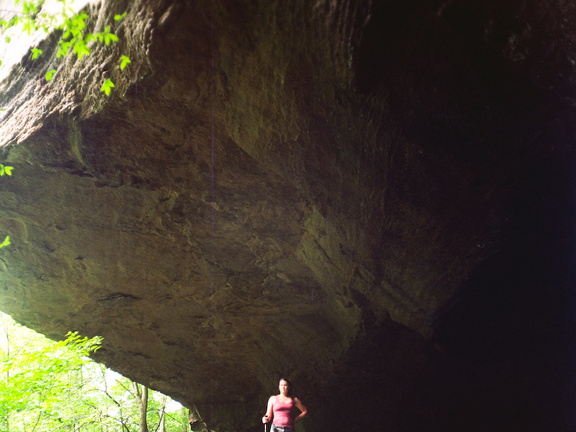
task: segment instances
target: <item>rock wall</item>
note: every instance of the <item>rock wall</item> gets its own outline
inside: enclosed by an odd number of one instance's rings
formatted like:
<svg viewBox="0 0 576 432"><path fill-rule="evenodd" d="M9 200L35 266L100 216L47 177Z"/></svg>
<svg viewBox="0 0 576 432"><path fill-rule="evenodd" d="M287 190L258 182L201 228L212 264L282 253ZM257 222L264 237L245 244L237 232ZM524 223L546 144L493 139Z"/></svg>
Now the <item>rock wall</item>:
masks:
<svg viewBox="0 0 576 432"><path fill-rule="evenodd" d="M266 401L280 375L291 375L311 412L303 429L414 431L569 430L572 425L572 328L574 233L574 31L568 26L575 12L571 3L464 1L177 1L108 1L90 7L96 29L126 9L118 44L95 49L88 58L55 63L53 36L41 43L46 55L35 63L24 58L0 85L3 107L0 131L4 160L15 167L15 176L0 178L0 228L15 244L0 251L2 267L0 307L22 323L57 339L70 330L105 337L97 360L198 410L204 421L213 431L256 430ZM110 98L98 92L104 75L117 84ZM123 72L115 67L122 53L131 56L132 64ZM48 84L41 77L56 64L56 79Z"/></svg>

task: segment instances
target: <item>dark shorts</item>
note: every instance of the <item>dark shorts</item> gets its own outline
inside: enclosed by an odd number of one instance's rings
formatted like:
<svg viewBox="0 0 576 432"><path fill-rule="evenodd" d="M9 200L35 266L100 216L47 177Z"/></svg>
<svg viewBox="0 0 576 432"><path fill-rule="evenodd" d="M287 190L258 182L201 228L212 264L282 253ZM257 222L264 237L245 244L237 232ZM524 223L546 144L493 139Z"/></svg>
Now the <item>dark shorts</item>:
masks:
<svg viewBox="0 0 576 432"><path fill-rule="evenodd" d="M272 424L270 432L294 432L294 429L289 427L279 426Z"/></svg>

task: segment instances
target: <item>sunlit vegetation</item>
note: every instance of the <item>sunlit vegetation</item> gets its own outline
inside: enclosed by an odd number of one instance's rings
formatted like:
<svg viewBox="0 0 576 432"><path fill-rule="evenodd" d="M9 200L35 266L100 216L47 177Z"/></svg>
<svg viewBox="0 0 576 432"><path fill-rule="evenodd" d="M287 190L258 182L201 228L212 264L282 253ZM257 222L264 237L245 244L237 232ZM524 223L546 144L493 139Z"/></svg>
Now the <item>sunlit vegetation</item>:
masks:
<svg viewBox="0 0 576 432"><path fill-rule="evenodd" d="M4 175L10 176L12 175L13 167L2 164L0 164L0 176L6 176ZM1 243L0 241L0 248L2 248L10 245L11 244L9 235L7 235Z"/></svg>
<svg viewBox="0 0 576 432"><path fill-rule="evenodd" d="M77 10L77 3L83 3L73 0L14 0L12 1L2 2L0 18L0 43L10 43L15 35L25 35L30 36L41 32L47 35L51 33L58 34L56 58L60 59L72 55L76 56L79 60L89 55L96 44L109 45L119 42L119 38L113 30L114 24L118 25L126 17L126 13L114 15L114 23L107 23L103 28L89 31L90 15L83 10ZM103 77L100 90L108 96L114 86L110 77ZM130 58L125 55L121 55L118 62L118 66L122 71L131 63ZM30 49L30 59L35 60L44 54L43 50L37 46ZM45 80L50 81L57 75L57 68L52 68L45 73Z"/></svg>
<svg viewBox="0 0 576 432"><path fill-rule="evenodd" d="M101 341L98 337L90 339L70 332L66 340L56 342L16 323L7 315L0 313L0 432L46 432L63 431L86 432L142 432L146 431L181 432L188 430L187 413L185 408L168 397L134 382L91 360L88 356L100 347Z"/></svg>

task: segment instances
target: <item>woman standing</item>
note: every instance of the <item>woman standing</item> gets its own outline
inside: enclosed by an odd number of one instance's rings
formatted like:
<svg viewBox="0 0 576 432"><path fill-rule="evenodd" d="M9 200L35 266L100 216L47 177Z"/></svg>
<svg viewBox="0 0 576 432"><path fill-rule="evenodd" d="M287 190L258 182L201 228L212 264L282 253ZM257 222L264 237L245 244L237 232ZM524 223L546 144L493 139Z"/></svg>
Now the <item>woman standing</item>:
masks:
<svg viewBox="0 0 576 432"><path fill-rule="evenodd" d="M294 423L302 419L307 413L307 409L298 398L291 395L291 384L288 379L282 378L279 382L279 394L271 396L268 401L266 414L263 416L262 421L264 423L272 422L271 432L294 432ZM300 413L296 413L299 409Z"/></svg>

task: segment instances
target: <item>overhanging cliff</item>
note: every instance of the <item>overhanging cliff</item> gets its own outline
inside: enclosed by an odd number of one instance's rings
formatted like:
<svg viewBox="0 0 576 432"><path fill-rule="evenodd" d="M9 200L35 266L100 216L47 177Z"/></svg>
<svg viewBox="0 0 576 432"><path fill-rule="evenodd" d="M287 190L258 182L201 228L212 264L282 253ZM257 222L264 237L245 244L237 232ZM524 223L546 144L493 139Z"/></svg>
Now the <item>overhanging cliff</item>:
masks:
<svg viewBox="0 0 576 432"><path fill-rule="evenodd" d="M105 337L98 359L116 370L198 408L208 426L219 431L256 429L267 397L280 374L292 376L312 412L306 429L432 431L563 430L571 425L571 363L574 238L574 100L575 31L569 27L576 12L569 3L499 2L299 1L163 1L109 1L90 7L96 27L126 10L118 44L96 49L87 59L61 62L53 82L43 80L44 72L55 65L53 37L42 43L46 56L34 62L24 58L1 84L2 104L0 131L5 161L16 168L13 178L0 178L0 227L15 243L1 251L0 308L24 324L57 339L70 330ZM117 84L110 98L98 92L104 73ZM114 67L122 53L131 56L132 64L123 72Z"/></svg>

